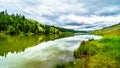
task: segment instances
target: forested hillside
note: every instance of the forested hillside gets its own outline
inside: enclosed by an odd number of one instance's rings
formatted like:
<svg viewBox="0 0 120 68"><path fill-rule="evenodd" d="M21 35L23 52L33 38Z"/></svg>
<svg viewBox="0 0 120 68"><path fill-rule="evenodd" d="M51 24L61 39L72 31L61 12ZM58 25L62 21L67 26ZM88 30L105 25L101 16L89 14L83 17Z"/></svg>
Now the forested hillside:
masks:
<svg viewBox="0 0 120 68"><path fill-rule="evenodd" d="M71 33L75 30L71 30L67 29L66 30L58 27L51 26L40 24L39 22L29 19L25 18L25 16L20 14L12 14L10 15L6 12L8 11L4 11L0 12L0 33L11 34L11 35L20 34L63 34L68 33L66 34Z"/></svg>

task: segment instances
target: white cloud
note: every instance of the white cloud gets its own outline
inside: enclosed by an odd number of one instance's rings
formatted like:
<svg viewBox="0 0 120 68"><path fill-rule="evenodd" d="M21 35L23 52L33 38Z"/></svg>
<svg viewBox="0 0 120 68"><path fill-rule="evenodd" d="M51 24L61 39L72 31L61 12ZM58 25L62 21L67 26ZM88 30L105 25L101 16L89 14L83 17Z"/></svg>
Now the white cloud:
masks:
<svg viewBox="0 0 120 68"><path fill-rule="evenodd" d="M88 17L75 15L71 14L73 15L61 16L59 19L58 18L59 22L64 22L64 25L68 23L74 22L73 23L75 22L81 24L77 26L70 26L72 25L68 26L65 26L65 28L71 28L69 29L74 28L72 29L76 28L74 29L87 30L91 30L98 29L103 27L107 27L112 25L117 24L120 22L120 15L114 16L94 16L96 15L90 16L86 16ZM88 28L89 27L91 28Z"/></svg>
<svg viewBox="0 0 120 68"><path fill-rule="evenodd" d="M120 22L120 13L117 11L120 10L119 5L114 5L113 4L113 1L109 2L111 3L107 3L107 1L93 0L94 1L86 0L87 1L81 0L0 0L0 11L5 10L7 9L10 14L13 13L21 13L27 17L28 18L29 18L42 22L43 24L52 25L62 26L66 26L66 28L81 29L95 29L111 25L115 24L119 22ZM112 13L116 13L116 16L111 14ZM109 13L109 16L106 16L107 13ZM95 26L90 28L87 28L91 26ZM101 5L102 4L97 4L99 3L98 2L103 4ZM114 3L118 4L116 3L117 0ZM103 16L100 15L103 14ZM74 25L75 24L77 25Z"/></svg>
<svg viewBox="0 0 120 68"><path fill-rule="evenodd" d="M92 24L98 22L107 22L105 23L112 22L120 22L120 15L116 16L98 16L92 15L94 16L90 16L84 17L86 16L79 16L75 15L71 14L73 15L61 16L59 19L60 22L66 20L64 19L70 20L74 22L82 23L83 21L83 23Z"/></svg>
<svg viewBox="0 0 120 68"><path fill-rule="evenodd" d="M108 6L110 7L105 7L95 12L95 14L99 14L97 15L101 14L105 14L110 13L110 14L113 13L117 13L120 9L120 7L118 6Z"/></svg>

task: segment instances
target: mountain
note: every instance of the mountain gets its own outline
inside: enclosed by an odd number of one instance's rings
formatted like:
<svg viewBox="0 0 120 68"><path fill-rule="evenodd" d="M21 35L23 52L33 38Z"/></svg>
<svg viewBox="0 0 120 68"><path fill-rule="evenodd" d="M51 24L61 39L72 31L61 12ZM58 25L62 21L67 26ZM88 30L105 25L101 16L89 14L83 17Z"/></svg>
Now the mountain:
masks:
<svg viewBox="0 0 120 68"><path fill-rule="evenodd" d="M66 29L58 27L51 26L47 25L44 25L34 20L28 19L24 17L26 16L19 14L13 14L9 15L6 10L1 12L0 13L0 33L11 34L11 35L20 34L70 34L74 32L74 30Z"/></svg>

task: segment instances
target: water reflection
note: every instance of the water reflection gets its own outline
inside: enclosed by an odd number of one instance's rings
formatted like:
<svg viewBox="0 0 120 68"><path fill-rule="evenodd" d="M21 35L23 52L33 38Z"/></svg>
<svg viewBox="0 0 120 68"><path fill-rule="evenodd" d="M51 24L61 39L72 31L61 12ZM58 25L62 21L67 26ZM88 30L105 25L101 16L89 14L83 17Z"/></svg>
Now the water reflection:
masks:
<svg viewBox="0 0 120 68"><path fill-rule="evenodd" d="M86 40L93 38L95 39L99 39L101 38L100 36L88 35L79 35L77 36L67 37L55 40L54 40L52 36L51 36L54 41L50 40L52 41L49 41L45 40L50 38L51 37L47 38L49 37L45 37L46 39L43 39L48 42L43 42L35 46L31 47L25 49L24 52L14 53L16 52L12 53L10 52L5 56L7 57L1 56L0 57L0 68L53 68L55 64L59 63L63 63L67 62L72 61L74 60L73 53L74 50L78 48L81 42L81 41ZM42 37L37 37L37 40L35 41L39 42L40 42L40 41ZM26 45L28 43L27 41ZM43 37L44 38L44 35Z"/></svg>
<svg viewBox="0 0 120 68"><path fill-rule="evenodd" d="M8 52L15 53L13 52L17 53L25 50L26 48L34 46L44 41L54 40L65 36L59 35L41 35L37 36L39 35L29 36L20 36L16 35L18 36L0 36L0 56L6 56Z"/></svg>

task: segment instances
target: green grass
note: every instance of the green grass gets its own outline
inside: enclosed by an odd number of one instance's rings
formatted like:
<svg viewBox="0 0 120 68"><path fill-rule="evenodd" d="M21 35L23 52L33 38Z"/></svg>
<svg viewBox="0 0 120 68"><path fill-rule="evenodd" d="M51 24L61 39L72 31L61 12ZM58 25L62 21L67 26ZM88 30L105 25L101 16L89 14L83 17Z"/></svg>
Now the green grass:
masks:
<svg viewBox="0 0 120 68"><path fill-rule="evenodd" d="M120 67L119 65L120 63L120 51L119 53L120 49L120 36L113 36L109 37L105 37L99 40L95 41L85 41L88 43L82 44L81 43L81 48L80 46L76 52L75 50L75 54L74 52L76 58L82 59L83 57L86 58L84 57L89 57L89 59L87 63L88 63L87 66L91 68L97 68L95 67L104 68L109 68Z"/></svg>
<svg viewBox="0 0 120 68"><path fill-rule="evenodd" d="M120 24L119 24L109 27L99 30L96 30L91 32L92 34L101 35L103 36L103 38L99 40L92 40L94 39L87 41L83 41L78 49L74 51L74 56L76 59L74 62L62 64L57 65L57 68L120 68ZM63 67L60 66L62 65ZM71 64L72 63L74 64Z"/></svg>

